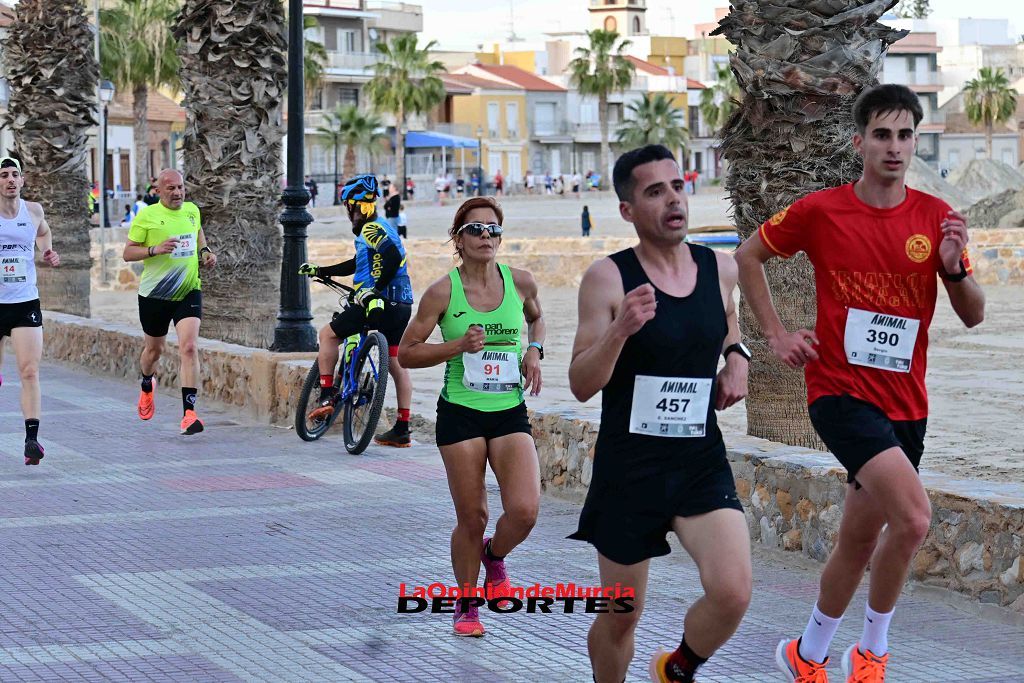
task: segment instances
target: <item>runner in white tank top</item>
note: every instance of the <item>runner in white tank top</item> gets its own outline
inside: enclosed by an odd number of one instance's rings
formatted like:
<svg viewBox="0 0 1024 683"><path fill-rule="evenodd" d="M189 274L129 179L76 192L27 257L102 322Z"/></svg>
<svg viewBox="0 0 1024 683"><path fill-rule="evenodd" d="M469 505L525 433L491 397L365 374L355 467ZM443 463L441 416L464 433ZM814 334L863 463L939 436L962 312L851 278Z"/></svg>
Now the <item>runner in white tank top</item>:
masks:
<svg viewBox="0 0 1024 683"><path fill-rule="evenodd" d="M20 193L24 183L20 162L10 157L0 158L0 366L2 366L3 337L11 336L21 380L21 404L25 421L26 435L24 455L26 465L38 465L45 451L38 441L39 420L41 411L41 398L38 373L43 343L41 309L36 281L35 246L41 250L43 262L52 267L59 266L60 259L52 247L52 236L41 205L21 199Z"/></svg>

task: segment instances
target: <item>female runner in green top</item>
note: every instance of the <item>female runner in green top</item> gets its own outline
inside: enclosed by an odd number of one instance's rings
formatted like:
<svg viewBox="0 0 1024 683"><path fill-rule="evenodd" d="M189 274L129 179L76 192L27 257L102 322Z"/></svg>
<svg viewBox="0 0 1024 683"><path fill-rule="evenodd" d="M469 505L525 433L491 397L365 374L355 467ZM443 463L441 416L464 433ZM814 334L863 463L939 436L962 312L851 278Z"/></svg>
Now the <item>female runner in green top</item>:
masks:
<svg viewBox="0 0 1024 683"><path fill-rule="evenodd" d="M485 569L485 588L494 597L508 596L511 585L502 559L527 537L536 522L540 492L539 464L523 397L526 390L535 397L540 391L545 328L535 280L530 273L496 262L501 240L502 208L490 197L474 197L463 203L456 212L450 234L461 264L428 287L399 345L399 359L404 367L421 368L446 363L445 378L438 402L436 434L458 520L451 539L452 562L458 587L476 587L481 563ZM488 517L484 467L489 462L499 484L503 511L492 538L484 538ZM453 627L456 635L479 636L485 633L476 608L457 604ZM444 343L427 343L436 325L440 327ZM521 336L525 319L529 343L524 352Z"/></svg>

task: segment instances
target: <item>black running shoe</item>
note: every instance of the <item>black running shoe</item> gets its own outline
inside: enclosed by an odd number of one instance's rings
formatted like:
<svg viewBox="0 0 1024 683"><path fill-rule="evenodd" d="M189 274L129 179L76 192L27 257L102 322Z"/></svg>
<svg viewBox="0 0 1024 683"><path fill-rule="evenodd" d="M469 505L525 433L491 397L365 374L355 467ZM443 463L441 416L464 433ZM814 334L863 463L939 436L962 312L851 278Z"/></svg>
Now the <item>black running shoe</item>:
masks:
<svg viewBox="0 0 1024 683"><path fill-rule="evenodd" d="M25 465L38 465L40 461L44 456L44 450L40 443L33 439L27 439L25 442L24 454L25 458Z"/></svg>
<svg viewBox="0 0 1024 683"><path fill-rule="evenodd" d="M374 440L376 444L386 446L401 448L411 447L411 434L408 430L403 433L398 433L394 427L393 428L381 434L376 435Z"/></svg>

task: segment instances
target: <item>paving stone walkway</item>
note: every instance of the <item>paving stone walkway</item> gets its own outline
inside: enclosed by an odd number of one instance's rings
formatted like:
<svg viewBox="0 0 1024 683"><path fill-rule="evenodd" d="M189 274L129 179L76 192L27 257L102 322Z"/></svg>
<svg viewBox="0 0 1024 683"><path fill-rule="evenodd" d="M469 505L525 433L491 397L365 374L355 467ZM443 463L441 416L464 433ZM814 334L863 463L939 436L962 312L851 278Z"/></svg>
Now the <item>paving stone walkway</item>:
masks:
<svg viewBox="0 0 1024 683"><path fill-rule="evenodd" d="M452 582L447 546L454 514L441 464L429 435L420 434L421 445L402 451L372 448L359 458L345 454L338 434L308 445L287 430L264 426L199 404L209 430L195 437L179 437L180 398L170 390L159 396L155 420L143 424L135 415L136 387L56 366L43 366L44 412L40 438L48 452L40 467L24 467L20 453L23 439L16 372L8 358L0 408L0 681L590 681L584 638L592 616L581 614L485 614L486 638L467 640L452 638L447 616L396 615L398 586ZM891 681L1024 683L1024 628L958 611L943 600L915 594L902 600L892 627ZM754 601L736 637L703 669L701 682L779 681L772 664L776 640L801 629L816 593L816 572L782 556L756 554ZM545 497L537 530L508 562L515 583L597 585L595 554L589 546L563 538L576 528L577 506ZM646 681L646 661L655 647L674 647L685 607L700 594L694 566L679 550L653 563L649 604L640 627L630 681ZM864 599L860 594L839 633L834 656L858 636ZM494 479L489 480L492 526L500 511ZM832 680L841 680L836 656Z"/></svg>

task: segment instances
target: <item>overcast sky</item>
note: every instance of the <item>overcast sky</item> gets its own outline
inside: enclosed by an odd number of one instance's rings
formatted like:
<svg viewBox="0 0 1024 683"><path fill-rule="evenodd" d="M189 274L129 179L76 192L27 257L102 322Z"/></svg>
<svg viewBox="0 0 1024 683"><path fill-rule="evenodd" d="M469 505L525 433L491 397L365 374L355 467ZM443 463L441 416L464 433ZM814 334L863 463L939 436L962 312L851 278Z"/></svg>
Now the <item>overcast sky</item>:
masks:
<svg viewBox="0 0 1024 683"><path fill-rule="evenodd" d="M479 43L487 44L506 39L509 33L510 17L514 13L515 33L527 40L543 40L545 31L589 29L588 0L440 0L413 0L424 7L424 38L438 40L441 49L475 49ZM652 33L659 35L690 35L694 23L713 21L715 8L728 6L727 0L647 0L647 24ZM967 4L961 0L931 0L932 18L951 19L968 16L979 18L1008 18L1016 31L1024 31L1024 3L1020 0L971 0Z"/></svg>

